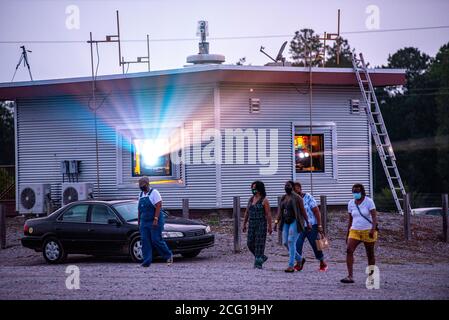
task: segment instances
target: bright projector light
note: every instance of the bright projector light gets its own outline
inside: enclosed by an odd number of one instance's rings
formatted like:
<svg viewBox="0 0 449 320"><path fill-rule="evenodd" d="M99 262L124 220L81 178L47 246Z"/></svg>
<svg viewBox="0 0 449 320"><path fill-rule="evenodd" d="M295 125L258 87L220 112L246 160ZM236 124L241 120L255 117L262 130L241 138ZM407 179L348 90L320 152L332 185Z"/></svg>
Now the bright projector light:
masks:
<svg viewBox="0 0 449 320"><path fill-rule="evenodd" d="M155 166L158 162L159 157L153 152L143 152L142 155L142 160L144 165L148 167L148 166L150 167Z"/></svg>
<svg viewBox="0 0 449 320"><path fill-rule="evenodd" d="M141 149L142 161L143 165L147 167L152 167L158 165L160 160L160 157L168 152L167 148L168 142L166 139L146 139L140 141L139 145Z"/></svg>

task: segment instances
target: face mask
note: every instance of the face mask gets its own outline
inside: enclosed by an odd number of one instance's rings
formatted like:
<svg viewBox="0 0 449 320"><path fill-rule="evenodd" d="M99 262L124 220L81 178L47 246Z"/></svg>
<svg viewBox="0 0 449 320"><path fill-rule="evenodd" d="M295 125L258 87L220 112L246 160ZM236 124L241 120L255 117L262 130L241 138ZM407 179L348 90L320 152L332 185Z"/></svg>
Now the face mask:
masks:
<svg viewBox="0 0 449 320"><path fill-rule="evenodd" d="M252 189L253 196L254 195L256 195L257 191L257 189Z"/></svg>
<svg viewBox="0 0 449 320"><path fill-rule="evenodd" d="M353 196L355 200L360 200L362 196L363 195L359 192L360 193L353 193Z"/></svg>
<svg viewBox="0 0 449 320"><path fill-rule="evenodd" d="M287 194L291 194L292 192L292 188L289 186L285 186L285 191Z"/></svg>

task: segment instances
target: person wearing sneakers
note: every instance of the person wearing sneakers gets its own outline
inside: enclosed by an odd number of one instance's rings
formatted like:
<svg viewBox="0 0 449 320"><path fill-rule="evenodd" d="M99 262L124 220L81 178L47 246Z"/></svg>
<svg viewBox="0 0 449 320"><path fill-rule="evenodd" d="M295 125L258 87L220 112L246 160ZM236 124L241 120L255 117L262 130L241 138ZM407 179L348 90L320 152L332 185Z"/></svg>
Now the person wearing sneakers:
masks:
<svg viewBox="0 0 449 320"><path fill-rule="evenodd" d="M272 226L270 205L267 198L264 184L260 181L255 181L251 186L251 190L253 195L249 200L244 214L243 233L248 230L247 243L248 248L255 258L254 267L262 270L262 265L269 258L264 254L266 241L266 237L267 231L270 235L272 232ZM248 224L249 220L249 228L247 228Z"/></svg>
<svg viewBox="0 0 449 320"><path fill-rule="evenodd" d="M158 251L162 258L166 259L168 265L173 264L173 255L162 237L162 233L164 226L164 215L161 214L162 200L160 193L157 190L150 187L149 181L149 177L143 177L139 179L139 186L141 190L139 197L138 208L138 221L141 238L143 262L140 266L149 267L152 261L152 252L153 246Z"/></svg>
<svg viewBox="0 0 449 320"><path fill-rule="evenodd" d="M375 266L375 255L374 250L378 235L377 226L377 214L375 205L373 200L366 196L365 187L361 184L354 184L352 188L353 198L348 204L349 220L347 236L347 257L346 259L348 272L348 276L340 281L343 283L354 283L353 276L354 251L360 243L364 244L368 258L368 262L369 266Z"/></svg>
<svg viewBox="0 0 449 320"><path fill-rule="evenodd" d="M316 201L312 195L308 193L303 193L301 184L298 182L294 182L294 192L300 195L304 202L304 206L307 213L309 223L311 224L311 230L306 229L300 233L299 237L296 243L296 248L298 255L298 259L294 267L295 271L301 271L303 268L306 260L303 256L303 246L306 238L307 238L314 252L316 259L320 261L319 271L327 271L327 265L324 260L324 256L322 251L317 249L316 240L318 239L318 235L324 235L323 228L321 224L321 215Z"/></svg>
<svg viewBox="0 0 449 320"><path fill-rule="evenodd" d="M275 223L274 230L277 231L277 226L279 223L279 232L282 232L282 241L284 246L288 249L289 255L289 259L288 268L283 271L290 273L295 271L294 266L295 260L299 261L300 258L296 250L296 243L299 235L303 230L305 224L309 230L311 225L309 224L307 214L304 208L303 199L297 194L293 190L294 183L291 181L287 181L284 186L285 190L285 195L282 196L278 210L278 214Z"/></svg>

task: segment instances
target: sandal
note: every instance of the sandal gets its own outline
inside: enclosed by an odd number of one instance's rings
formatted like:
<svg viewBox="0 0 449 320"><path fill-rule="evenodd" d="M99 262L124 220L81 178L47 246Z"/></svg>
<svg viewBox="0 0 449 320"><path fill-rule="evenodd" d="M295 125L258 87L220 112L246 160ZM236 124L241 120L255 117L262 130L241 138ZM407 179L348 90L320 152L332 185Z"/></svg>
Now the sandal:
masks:
<svg viewBox="0 0 449 320"><path fill-rule="evenodd" d="M354 283L354 280L350 277L349 276L345 278L340 280L341 283L350 284L350 283Z"/></svg>

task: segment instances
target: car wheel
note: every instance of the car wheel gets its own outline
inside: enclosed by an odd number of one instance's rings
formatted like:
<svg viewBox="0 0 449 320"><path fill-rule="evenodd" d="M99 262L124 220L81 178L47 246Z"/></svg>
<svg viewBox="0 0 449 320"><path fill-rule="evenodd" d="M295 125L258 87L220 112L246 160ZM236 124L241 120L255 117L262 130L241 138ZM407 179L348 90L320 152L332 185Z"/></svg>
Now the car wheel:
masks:
<svg viewBox="0 0 449 320"><path fill-rule="evenodd" d="M181 253L181 255L185 258L193 258L199 255L201 251L202 250L195 250L197 251L192 251Z"/></svg>
<svg viewBox="0 0 449 320"><path fill-rule="evenodd" d="M142 247L141 238L139 237L135 237L131 242L129 249L129 252L131 257L134 262L139 262L139 263L143 261Z"/></svg>
<svg viewBox="0 0 449 320"><path fill-rule="evenodd" d="M66 259L67 255L59 240L53 237L49 238L48 238L44 241L43 248L42 252L45 259L48 263L53 264L61 263L62 262Z"/></svg>

